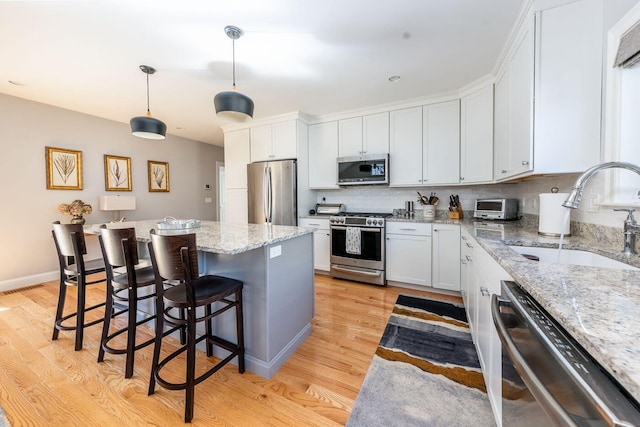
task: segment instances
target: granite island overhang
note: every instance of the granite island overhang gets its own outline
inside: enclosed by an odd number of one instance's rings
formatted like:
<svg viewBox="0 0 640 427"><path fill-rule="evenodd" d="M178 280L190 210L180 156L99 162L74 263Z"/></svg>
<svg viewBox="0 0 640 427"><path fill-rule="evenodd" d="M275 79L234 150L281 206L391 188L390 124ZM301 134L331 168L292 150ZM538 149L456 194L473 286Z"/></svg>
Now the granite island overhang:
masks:
<svg viewBox="0 0 640 427"><path fill-rule="evenodd" d="M150 230L155 229L160 234L183 233L195 233L198 251L198 261L201 274L215 274L243 281L244 328L246 352L246 369L265 378L271 378L279 368L311 333L311 320L314 314L313 230L291 226L223 223L210 221L200 221L200 227L183 230L158 230L157 224L162 220L145 220L127 223L136 228L136 237L147 253L146 243L150 241ZM233 342L235 338L235 318L233 312L228 312L213 320L216 334Z"/></svg>

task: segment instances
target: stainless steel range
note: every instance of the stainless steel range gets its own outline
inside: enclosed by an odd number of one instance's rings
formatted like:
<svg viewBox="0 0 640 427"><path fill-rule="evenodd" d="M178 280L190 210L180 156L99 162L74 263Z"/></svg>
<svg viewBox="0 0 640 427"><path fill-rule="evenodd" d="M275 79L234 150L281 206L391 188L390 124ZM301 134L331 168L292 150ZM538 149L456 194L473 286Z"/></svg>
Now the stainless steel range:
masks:
<svg viewBox="0 0 640 427"><path fill-rule="evenodd" d="M381 213L343 213L330 217L331 250L330 263L331 261L330 273L332 277L358 281L382 286L386 285L385 268L385 218L391 214Z"/></svg>

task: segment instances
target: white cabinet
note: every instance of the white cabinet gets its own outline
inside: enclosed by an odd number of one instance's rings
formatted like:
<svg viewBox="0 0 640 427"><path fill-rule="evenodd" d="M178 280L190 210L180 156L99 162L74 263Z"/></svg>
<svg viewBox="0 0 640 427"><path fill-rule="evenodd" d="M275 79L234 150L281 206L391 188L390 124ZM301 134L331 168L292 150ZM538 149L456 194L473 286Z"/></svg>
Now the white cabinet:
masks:
<svg viewBox="0 0 640 427"><path fill-rule="evenodd" d="M293 159L297 157L297 138L296 119L282 122L252 127L250 131L251 162L285 159Z"/></svg>
<svg viewBox="0 0 640 427"><path fill-rule="evenodd" d="M533 164L532 159L533 85L534 33L533 20L528 20L518 34L514 44L514 48L507 60L503 73L499 75L496 84L495 141L496 149L494 156L494 173L496 180L514 176L532 170Z"/></svg>
<svg viewBox="0 0 640 427"><path fill-rule="evenodd" d="M389 163L390 185L401 186L411 186L422 185L422 107L415 107L390 112L390 154Z"/></svg>
<svg viewBox="0 0 640 427"><path fill-rule="evenodd" d="M494 96L493 85L489 85L461 98L461 113L460 158L460 182L464 184L487 182L493 181L494 118Z"/></svg>
<svg viewBox="0 0 640 427"><path fill-rule="evenodd" d="M459 100L452 101L423 106L423 142L422 181L423 185L444 184L458 184L460 176L459 164L460 152L460 104Z"/></svg>
<svg viewBox="0 0 640 427"><path fill-rule="evenodd" d="M340 157L358 156L370 154L385 154L389 152L389 112L374 114L342 120L339 121L339 148L338 153Z"/></svg>
<svg viewBox="0 0 640 427"><path fill-rule="evenodd" d="M224 148L225 170L225 184L226 188L247 188L247 164L250 163L250 137L249 128L225 133L224 138L225 144Z"/></svg>
<svg viewBox="0 0 640 427"><path fill-rule="evenodd" d="M501 180L533 174L544 174L580 172L600 161L602 53L602 0L582 0L542 10L531 10L512 42L508 55L497 76L495 90L495 132L494 179Z"/></svg>
<svg viewBox="0 0 640 427"><path fill-rule="evenodd" d="M374 114L363 116L363 154L385 154L389 152L389 140L390 136L389 129L389 112L384 112L382 113Z"/></svg>
<svg viewBox="0 0 640 427"><path fill-rule="evenodd" d="M337 181L337 172L336 159L338 156L338 122L333 121L308 126L309 144L308 156L309 166L308 170L309 176L309 188L316 189L334 189L338 188Z"/></svg>
<svg viewBox="0 0 640 427"><path fill-rule="evenodd" d="M226 222L244 224L248 223L248 191L245 187L244 189L226 189L225 219Z"/></svg>
<svg viewBox="0 0 640 427"><path fill-rule="evenodd" d="M314 228L314 269L328 272L330 269L330 237L329 220L326 218L301 218L299 222L300 227Z"/></svg>
<svg viewBox="0 0 640 427"><path fill-rule="evenodd" d="M435 184L450 184L459 182L459 137L460 117L459 100L446 102L399 110L391 111L390 116L390 186L421 186Z"/></svg>
<svg viewBox="0 0 640 427"><path fill-rule="evenodd" d="M460 226L456 224L433 224L432 251L432 266L433 270L432 279L432 286L437 289L443 289L453 291L460 291Z"/></svg>
<svg viewBox="0 0 640 427"><path fill-rule="evenodd" d="M473 339L477 350L493 412L499 426L501 421L502 373L502 347L491 316L491 295L501 293L500 282L504 280L512 280L511 276L482 248L470 234L463 230L461 234L461 251L463 255L461 260L462 282L461 288Z"/></svg>
<svg viewBox="0 0 640 427"><path fill-rule="evenodd" d="M386 229L386 275L388 281L394 281L423 286L431 286L431 224L423 223L399 222L388 222Z"/></svg>

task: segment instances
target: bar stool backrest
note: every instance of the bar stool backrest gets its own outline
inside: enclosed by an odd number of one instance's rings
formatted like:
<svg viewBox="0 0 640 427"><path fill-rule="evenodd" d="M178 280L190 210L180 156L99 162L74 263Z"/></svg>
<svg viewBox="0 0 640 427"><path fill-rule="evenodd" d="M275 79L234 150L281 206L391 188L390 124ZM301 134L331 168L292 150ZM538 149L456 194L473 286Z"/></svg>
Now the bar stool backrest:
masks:
<svg viewBox="0 0 640 427"><path fill-rule="evenodd" d="M103 223L100 228L100 237L103 243L104 255L108 264L114 267L121 267L127 265L125 250L131 258L131 262L134 266L139 263L139 259L138 255L135 228L108 229Z"/></svg>
<svg viewBox="0 0 640 427"><path fill-rule="evenodd" d="M185 270L183 263L182 248L186 249L188 253L188 258L190 262L190 278L195 279L199 277L198 268L196 238L196 234L186 234L162 236L155 233L155 230L151 230L151 242L156 264L159 275L166 280L173 280L186 281Z"/></svg>
<svg viewBox="0 0 640 427"><path fill-rule="evenodd" d="M60 255L67 257L75 257L76 254L74 250L74 240L77 245L79 254L85 255L87 254L86 245L84 237L84 230L82 224L62 224L58 221L53 223L53 233L55 238L54 240ZM75 232L75 236L71 234Z"/></svg>

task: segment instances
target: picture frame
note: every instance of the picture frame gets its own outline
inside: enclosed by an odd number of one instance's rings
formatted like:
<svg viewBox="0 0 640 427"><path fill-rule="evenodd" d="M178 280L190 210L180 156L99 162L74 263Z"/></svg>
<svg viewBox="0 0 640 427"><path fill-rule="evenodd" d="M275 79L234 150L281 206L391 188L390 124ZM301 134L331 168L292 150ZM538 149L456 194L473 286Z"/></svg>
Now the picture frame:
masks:
<svg viewBox="0 0 640 427"><path fill-rule="evenodd" d="M169 175L169 163L165 162L149 160L148 162L148 174L149 192L170 192Z"/></svg>
<svg viewBox="0 0 640 427"><path fill-rule="evenodd" d="M129 157L118 156L105 154L104 159L105 189L107 191L132 191L131 168L131 158Z"/></svg>
<svg viewBox="0 0 640 427"><path fill-rule="evenodd" d="M46 181L46 188L54 190L83 190L82 175L82 151L46 146L45 147Z"/></svg>

